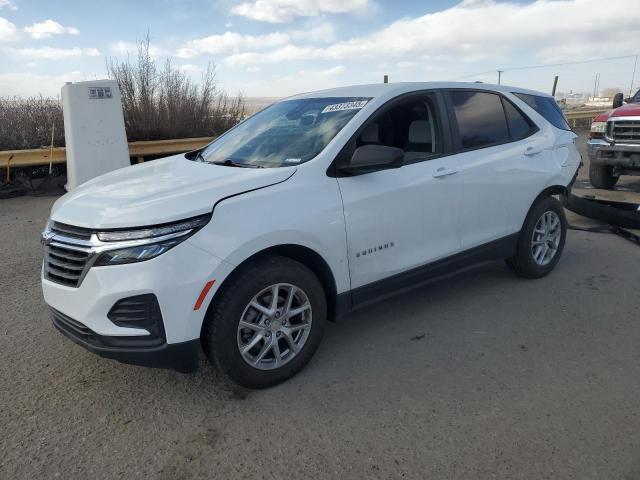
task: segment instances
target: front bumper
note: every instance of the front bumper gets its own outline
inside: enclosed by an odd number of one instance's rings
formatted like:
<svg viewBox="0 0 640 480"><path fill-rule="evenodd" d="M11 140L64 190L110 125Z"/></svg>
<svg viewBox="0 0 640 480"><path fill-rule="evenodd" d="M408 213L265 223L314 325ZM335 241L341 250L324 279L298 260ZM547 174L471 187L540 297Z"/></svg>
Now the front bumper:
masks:
<svg viewBox="0 0 640 480"><path fill-rule="evenodd" d="M590 164L599 165L615 166L627 169L640 169L640 144L633 144L611 143L603 139L592 139L587 142Z"/></svg>
<svg viewBox="0 0 640 480"><path fill-rule="evenodd" d="M105 358L113 359L124 363L150 367L175 369L182 372L192 372L197 369L200 349L200 343L198 339L174 344L168 344L164 341L155 345L145 345L140 341L138 345L130 341L132 337L111 337L99 335L87 327L62 313L52 309L52 317L54 326L65 336L86 349Z"/></svg>
<svg viewBox="0 0 640 480"><path fill-rule="evenodd" d="M201 329L207 307L217 288L232 270L233 266L191 244L187 240L169 251L153 259L138 263L90 268L79 287L67 286L42 277L42 286L45 302L53 309L76 324L76 329L69 327L69 322L54 321L54 325L67 336L89 350L102 356L140 365L165 366L177 368L189 357L193 361L193 348L198 347ZM116 303L123 299L144 294L154 294L160 307L164 332L161 344L145 345L145 337L149 338L149 332L142 328L133 328L116 324L110 320L109 313ZM205 284L215 279L214 287L209 292L201 308L195 309L195 304Z"/></svg>

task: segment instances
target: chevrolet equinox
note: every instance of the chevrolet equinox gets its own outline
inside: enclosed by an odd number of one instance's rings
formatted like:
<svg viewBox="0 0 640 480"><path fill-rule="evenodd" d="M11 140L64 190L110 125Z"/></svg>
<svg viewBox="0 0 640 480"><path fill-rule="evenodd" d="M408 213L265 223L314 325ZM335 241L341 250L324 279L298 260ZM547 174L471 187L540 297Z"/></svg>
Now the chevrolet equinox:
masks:
<svg viewBox="0 0 640 480"><path fill-rule="evenodd" d="M557 265L566 237L566 219L556 196L569 190L580 162L574 135L552 97L543 93L504 86L457 83L401 83L346 87L299 95L278 102L247 119L199 150L120 169L91 180L57 200L42 236L44 247L42 290L58 331L94 353L129 363L190 371L197 367L200 349L231 380L251 388L265 388L290 378L310 360L321 340L325 324L361 307L481 262L503 258L517 276L543 278Z"/></svg>

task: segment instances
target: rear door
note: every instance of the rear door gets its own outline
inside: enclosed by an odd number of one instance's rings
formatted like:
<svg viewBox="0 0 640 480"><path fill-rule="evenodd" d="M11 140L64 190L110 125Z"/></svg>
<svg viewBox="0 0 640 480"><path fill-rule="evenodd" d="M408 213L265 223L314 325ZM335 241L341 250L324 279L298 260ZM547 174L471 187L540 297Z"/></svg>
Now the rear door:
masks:
<svg viewBox="0 0 640 480"><path fill-rule="evenodd" d="M457 152L458 173L453 179L458 197L457 211L460 223L459 228L462 249L466 250L507 236L519 230L526 211L522 212L520 197L530 196L534 182L530 182L530 172L524 172L525 157L535 154L530 138L537 129L533 123L505 97L497 93L481 90L457 89L448 91L448 103L452 119L452 130ZM540 175L545 174L541 168Z"/></svg>

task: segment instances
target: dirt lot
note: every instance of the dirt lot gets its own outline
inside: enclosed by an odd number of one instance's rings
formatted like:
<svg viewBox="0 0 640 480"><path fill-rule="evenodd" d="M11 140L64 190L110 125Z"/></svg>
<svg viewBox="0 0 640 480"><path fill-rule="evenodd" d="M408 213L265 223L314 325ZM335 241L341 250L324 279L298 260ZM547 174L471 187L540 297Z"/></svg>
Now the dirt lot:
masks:
<svg viewBox="0 0 640 480"><path fill-rule="evenodd" d="M564 255L556 270L546 279L535 281L516 279L500 261L358 312L344 322L330 325L320 351L304 371L286 384L264 391L247 391L224 384L204 362L198 373L189 375L123 365L96 357L62 337L52 326L38 286L41 257L38 237L54 198L27 197L0 201L0 243L2 247L0 318L0 479L251 478L580 479L640 479L640 308L640 248L614 235L570 231Z"/></svg>

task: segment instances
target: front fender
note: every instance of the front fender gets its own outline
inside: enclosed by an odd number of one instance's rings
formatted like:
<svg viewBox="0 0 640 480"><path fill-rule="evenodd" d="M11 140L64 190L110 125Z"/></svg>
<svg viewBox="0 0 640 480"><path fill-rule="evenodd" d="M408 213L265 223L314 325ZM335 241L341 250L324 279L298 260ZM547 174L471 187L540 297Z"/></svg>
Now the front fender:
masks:
<svg viewBox="0 0 640 480"><path fill-rule="evenodd" d="M227 199L216 206L211 222L187 241L232 265L237 266L259 252L281 245L298 245L312 250L325 260L335 279L337 294L350 289L345 228L341 199L336 180L325 176L321 182L317 180L306 182L296 175L288 181L275 186L251 192Z"/></svg>

